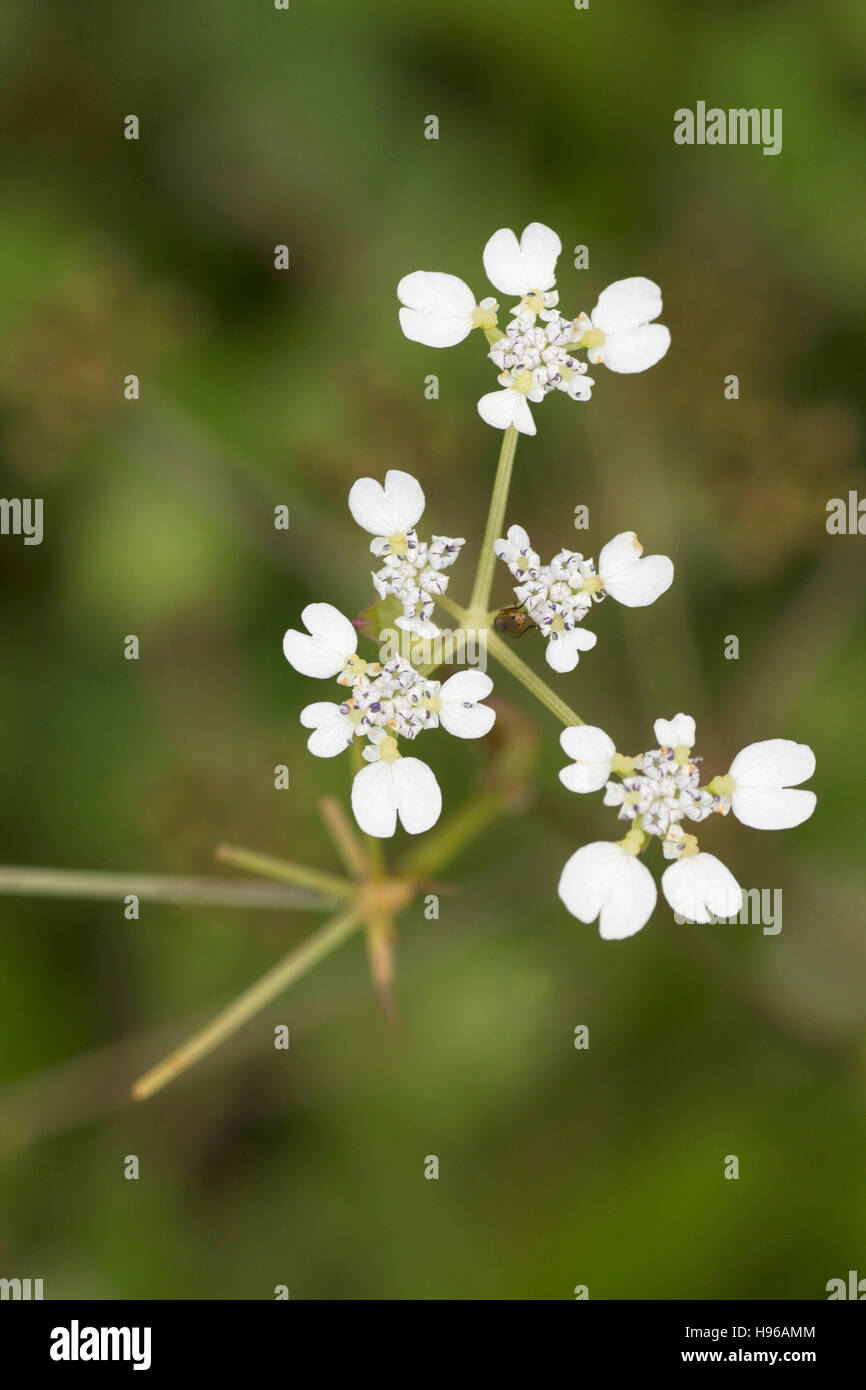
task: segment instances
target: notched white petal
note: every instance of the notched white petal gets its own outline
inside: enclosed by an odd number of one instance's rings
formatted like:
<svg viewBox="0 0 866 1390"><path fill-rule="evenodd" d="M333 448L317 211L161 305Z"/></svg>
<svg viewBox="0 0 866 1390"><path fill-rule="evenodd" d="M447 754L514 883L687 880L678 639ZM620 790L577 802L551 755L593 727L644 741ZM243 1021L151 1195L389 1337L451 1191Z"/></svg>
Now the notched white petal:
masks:
<svg viewBox="0 0 866 1390"><path fill-rule="evenodd" d="M542 292L551 289L555 283L555 265L561 250L561 241L556 233L542 223L531 223L525 228L519 243L512 229L500 229L488 240L483 253L484 268L490 282L504 294L522 296L533 290Z"/></svg>
<svg viewBox="0 0 866 1390"><path fill-rule="evenodd" d="M290 664L302 674L322 679L338 675L343 668L348 657L356 651L358 634L349 620L330 604L318 603L307 606L302 613L302 619L308 630L308 635L290 628L283 637L283 652Z"/></svg>
<svg viewBox="0 0 866 1390"><path fill-rule="evenodd" d="M674 748L680 746L684 746L690 749L695 746L696 736L696 724L694 718L680 712L671 720L660 718L654 722L654 733L660 747Z"/></svg>
<svg viewBox="0 0 866 1390"><path fill-rule="evenodd" d="M604 731L597 727L584 725L566 728L560 736L561 746L568 756L575 760L572 764L560 770L559 779L569 790L579 793L587 793L599 790L604 786L610 775L611 759L615 752L614 743Z"/></svg>
<svg viewBox="0 0 866 1390"><path fill-rule="evenodd" d="M446 273L418 271L405 276L398 284L398 297L404 306L399 312L399 320L405 336L426 345L439 348L453 346L463 340L472 331L475 300L471 289L458 277Z"/></svg>
<svg viewBox="0 0 866 1390"><path fill-rule="evenodd" d="M513 424L520 433L536 435L536 427L525 396L520 392L507 387L485 394L478 402L478 412L483 420L495 428L504 429Z"/></svg>
<svg viewBox="0 0 866 1390"><path fill-rule="evenodd" d="M657 899L657 891L651 872L634 856L626 853L615 843L595 842L578 850L567 862L562 872L558 888L559 896L569 911L581 921L589 923L598 917L600 935L605 939L622 939L637 933L650 917Z"/></svg>
<svg viewBox="0 0 866 1390"><path fill-rule="evenodd" d="M404 534L413 528L422 517L425 506L425 496L420 484L413 476L400 470L387 470L384 487L374 479L366 477L356 481L350 490L348 504L353 517L360 526L375 536L388 537L394 534Z"/></svg>
<svg viewBox="0 0 866 1390"><path fill-rule="evenodd" d="M664 896L673 910L689 922L706 923L713 918L728 918L738 915L742 906L742 889L726 866L712 854L701 852L680 859L666 869L661 880Z"/></svg>

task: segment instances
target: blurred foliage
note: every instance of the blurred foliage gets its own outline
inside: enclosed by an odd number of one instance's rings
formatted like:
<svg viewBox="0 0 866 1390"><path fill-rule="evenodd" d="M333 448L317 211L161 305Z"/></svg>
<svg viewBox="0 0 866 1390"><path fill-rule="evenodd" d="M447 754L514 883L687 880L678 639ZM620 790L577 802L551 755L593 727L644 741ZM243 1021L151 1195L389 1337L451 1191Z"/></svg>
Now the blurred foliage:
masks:
<svg viewBox="0 0 866 1390"><path fill-rule="evenodd" d="M144 1107L125 1099L132 1078L317 924L315 917L148 907L137 924L112 905L1 900L0 1274L43 1277L48 1297L268 1298L278 1282L302 1298L568 1298L578 1282L595 1297L818 1298L862 1253L864 874L854 734L863 720L863 538L826 535L826 499L866 488L863 473L864 132L861 99L866 11L852 0L687 4L490 3L298 0L284 13L261 1L63 5L7 0L0 22L5 189L0 264L2 494L45 497L44 545L1 541L3 859L9 863L208 874L221 840L335 867L313 807L321 791L346 796L346 766L309 759L296 716L311 687L281 659L280 636L312 598L357 612L370 601L368 548L342 501L354 477L400 466L423 480L430 529L469 537L452 593L467 596L498 444L474 412L490 373L475 340L440 355L405 341L396 327L395 282L415 267L451 270L482 292L481 248L493 229L543 219L562 233L562 304L576 314L612 279L643 273L661 282L674 345L664 363L642 378L601 377L590 407L546 403L538 438L520 442L511 509L544 553L570 543L562 518L590 506L589 550L630 526L677 563L675 588L649 611L601 610L598 647L558 689L623 747L643 748L655 716L692 711L707 765L721 772L741 744L777 734L807 740L817 749L819 811L807 825L776 837L721 823L709 840L745 885L784 889L784 929L677 926L663 908L635 940L611 946L564 913L554 887L568 853L613 828L598 800L571 798L557 782L559 728L503 675L496 692L515 742L540 740L539 795L456 862L438 923L413 908L400 934L400 1032L383 1025L356 941L198 1071ZM673 111L696 102L784 108L784 152L674 146ZM487 777L480 751L430 737L448 808ZM275 1022L292 1028L288 1055L270 1046ZM590 269L571 270L568 247L588 244ZM291 765L291 792L273 791L272 767ZM273 270L274 244L291 247L291 272ZM140 636L141 661L121 659L125 634ZM122 400L127 373L141 376L141 401ZM440 1156L440 1182L423 1181L425 1154ZM740 1155L740 1182L722 1180L727 1153ZM121 1178L126 1153L141 1158L140 1181ZM277 503L292 509L288 534L271 525ZM137 144L121 138L128 112L142 121ZM740 661L722 659L726 634L740 635ZM427 113L440 116L439 142L422 138ZM724 400L726 374L740 375L740 401ZM572 1047L577 1024L590 1026L590 1051ZM440 375L440 400L424 400L428 372Z"/></svg>

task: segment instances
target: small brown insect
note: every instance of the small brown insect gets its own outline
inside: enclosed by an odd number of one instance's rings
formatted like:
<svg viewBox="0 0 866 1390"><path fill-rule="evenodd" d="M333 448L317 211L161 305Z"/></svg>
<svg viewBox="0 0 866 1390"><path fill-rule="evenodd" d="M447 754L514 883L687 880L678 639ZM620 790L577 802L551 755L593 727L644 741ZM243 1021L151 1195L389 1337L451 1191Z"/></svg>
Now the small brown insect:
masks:
<svg viewBox="0 0 866 1390"><path fill-rule="evenodd" d="M509 607L501 610L494 619L493 624L495 631L512 639L520 638L528 632L537 628L537 626L522 607Z"/></svg>

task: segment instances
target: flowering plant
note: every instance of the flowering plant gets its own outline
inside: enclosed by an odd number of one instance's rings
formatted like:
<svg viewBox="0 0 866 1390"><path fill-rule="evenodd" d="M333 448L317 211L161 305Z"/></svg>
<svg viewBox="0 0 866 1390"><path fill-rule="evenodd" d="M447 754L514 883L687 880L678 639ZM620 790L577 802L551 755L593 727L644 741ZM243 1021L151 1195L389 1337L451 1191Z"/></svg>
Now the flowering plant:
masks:
<svg viewBox="0 0 866 1390"><path fill-rule="evenodd" d="M567 726L560 742L574 762L560 774L565 787L580 793L606 788L604 800L630 825L621 841L589 843L571 856L561 875L558 894L569 911L585 923L597 919L606 939L631 936L646 923L657 901L655 881L639 857L654 837L661 840L664 859L672 861L662 876L662 893L673 908L699 922L738 912L742 894L734 877L714 855L698 850L698 840L685 826L720 812L762 829L797 825L814 810L815 794L793 789L813 774L815 758L808 746L777 738L753 744L737 755L727 774L700 785L699 758L692 756L696 721L685 715L655 721L657 748L625 758L601 729L585 724L502 640L534 628L544 637L546 662L556 673L570 673L598 639L582 622L607 596L630 608L657 601L673 583L674 565L667 555L646 556L634 531L623 531L602 547L597 561L565 548L544 565L521 525L502 530L518 434L537 433L529 403L538 404L555 390L586 403L595 384L578 352L618 373L642 372L659 362L671 343L668 328L655 322L662 310L661 291L649 278L629 277L603 290L592 313L565 319L560 310L555 275L561 240L549 227L532 222L519 238L509 229L500 229L487 241L482 258L488 280L501 293L518 299L503 330L495 297L477 300L467 283L450 274L416 270L398 284L400 326L407 338L433 348L453 347L480 329L499 374L499 389L481 396L477 408L484 422L505 431L479 563L467 608L452 602L444 569L457 560L465 540L440 537L422 543L414 532L425 505L422 487L411 475L391 470L382 486L368 477L353 484L348 507L359 524L374 535L370 548L386 564L372 576L379 597L394 596L402 609L396 625L425 637L442 635L433 617L438 604L461 623L450 637L453 655L470 633L481 634L489 652ZM486 674L467 672L431 685L430 672L399 657L370 666L357 656L354 626L327 605L316 604L302 615L312 636L287 631L284 648L288 660L305 675L334 676L353 690L344 705L308 705L300 719L315 730L307 746L322 757L367 739L362 756L370 765L355 775L351 804L360 828L376 838L393 834L397 817L411 834L430 829L443 804L435 777L425 763L402 755L399 743L438 723L461 738L481 738L494 726L495 710L481 703L494 687ZM489 610L494 557L503 561L514 578L515 610Z"/></svg>
<svg viewBox="0 0 866 1390"><path fill-rule="evenodd" d="M348 752L352 768L350 803L357 832L338 801L323 797L319 810L345 867L342 876L226 846L218 852L223 862L284 885L295 905L338 910L333 918L248 989L215 1020L137 1082L133 1094L148 1097L222 1041L307 970L358 931L366 936L373 978L387 1011L393 1014L395 920L435 883L433 875L498 816L525 804L526 769L505 739L496 745L488 782L437 828L444 802L434 768L414 753L417 738L438 728L461 740L483 740L512 716L501 702L487 704L495 686L486 669L488 655L564 726L560 744L572 762L559 773L567 790L583 794L604 790L604 801L626 825L620 840L591 842L576 850L562 869L557 892L567 911L608 939L630 938L646 924L657 902L656 882L641 857L657 839L667 864L660 881L668 906L696 923L736 914L743 895L734 875L715 855L699 847L694 829L718 813L760 830L793 828L813 813L817 798L799 786L815 772L815 756L807 745L772 737L743 748L725 773L704 782L695 746L695 719L682 713L654 722L655 748L623 755L605 731L584 721L515 651L513 639L535 631L543 639L546 663L558 679L573 670L598 639L583 623L607 597L632 610L660 601L674 582L673 560L659 553L646 556L634 530L624 529L602 546L597 559L563 548L544 564L521 524L505 522L518 437L537 433L533 409L555 392L585 404L596 387L588 365L621 374L645 371L660 362L670 345L659 286L641 275L620 280L602 290L592 311L567 318L560 310L555 275L561 240L549 227L533 222L520 235L501 228L486 242L481 261L492 286L513 301L503 328L496 297L477 299L467 284L451 274L416 270L398 281L399 323L408 340L436 349L455 347L477 330L497 371L498 386L477 401L480 418L503 434L476 570L465 606L451 597L451 569L463 558L463 537L418 536L426 499L420 482L402 469L356 480L347 496L349 513L371 538L373 602L349 618L324 598L308 604L283 639L284 658L304 677L337 682L337 698L308 702L299 713L311 755L327 759ZM515 605L501 610L490 606L497 558L514 580ZM399 826L411 836L425 836L420 847L388 863L383 846Z"/></svg>

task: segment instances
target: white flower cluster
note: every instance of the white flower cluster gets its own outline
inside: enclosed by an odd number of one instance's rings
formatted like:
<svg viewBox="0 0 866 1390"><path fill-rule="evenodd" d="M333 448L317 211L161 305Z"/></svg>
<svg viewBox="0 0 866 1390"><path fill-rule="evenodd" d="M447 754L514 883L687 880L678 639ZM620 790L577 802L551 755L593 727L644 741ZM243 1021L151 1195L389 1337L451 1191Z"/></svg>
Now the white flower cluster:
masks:
<svg viewBox="0 0 866 1390"><path fill-rule="evenodd" d="M621 532L601 549L597 569L594 560L569 550L561 550L548 565L542 565L538 554L532 549L527 532L521 526L512 526L494 545L495 552L518 582L513 589L518 601L547 640L546 657L548 664L559 673L573 670L579 661L579 653L594 648L598 637L580 626L593 605L610 596L627 607L650 605L671 586L675 569L668 556L655 555L642 558L643 547L634 532Z"/></svg>
<svg viewBox="0 0 866 1390"><path fill-rule="evenodd" d="M395 595L403 605L403 614L396 619L397 625L424 638L435 638L441 631L432 620L435 600L447 590L448 577L442 572L456 561L465 539L434 536L429 544L419 540L414 529L425 508L424 492L415 477L398 470L388 470L384 487L370 477L357 480L349 493L349 507L356 522L374 536L369 550L385 563L371 575L379 598Z"/></svg>
<svg viewBox="0 0 866 1390"><path fill-rule="evenodd" d="M561 746L575 762L560 771L560 779L571 792L588 793L605 788L604 804L619 807L619 817L631 826L620 842L595 842L577 850L563 867L558 894L570 912L584 923L599 919L600 936L610 940L631 936L643 927L656 905L657 893L654 877L638 858L653 836L661 840L663 857L672 861L660 879L664 896L675 912L696 923L739 913L743 892L728 869L713 855L699 850L697 837L684 828L686 820L697 824L715 812L734 815L742 824L759 829L783 829L799 825L811 815L817 802L814 792L796 789L815 772L815 755L808 746L784 739L771 739L749 745L736 756L727 774L700 786L699 758L691 756L695 740L695 719L680 712L673 720L658 719L653 728L659 747L631 758L617 753L613 742L603 730L588 725L567 728L561 736Z"/></svg>
<svg viewBox="0 0 866 1390"><path fill-rule="evenodd" d="M490 296L477 303L470 287L458 277L440 272L416 271L402 278L398 286L400 324L406 337L432 347L449 347L461 342L474 328L481 328L490 343L489 357L499 369L500 390L485 394L477 404L482 418L496 429L513 425L524 434L537 433L528 402L538 403L553 390L560 390L574 400L589 401L594 382L575 354L584 349L590 362L622 374L647 370L664 356L671 340L668 328L654 322L663 309L660 288L646 277L631 277L615 282L602 292L591 315L581 313L571 320L560 314L554 276L562 242L555 232L539 222L526 227L519 241L511 229L497 230L484 247L483 262L488 279L503 294L520 297L511 310L512 320L504 331L498 327L498 302Z"/></svg>
<svg viewBox="0 0 866 1390"><path fill-rule="evenodd" d="M301 711L301 724L313 731L306 746L317 757L334 757L359 740L365 740L362 756L368 765L354 775L351 804L359 826L371 836L393 836L398 819L410 834L428 831L439 818L443 800L435 775L424 761L401 754L399 739L413 740L421 733L441 726L455 737L471 739L484 736L494 724L495 712L481 703L494 688L489 677L478 671L462 671L440 684L423 676L401 657L370 664L357 654L358 633L350 620L328 603L308 604L301 616L307 632L287 631L282 644L287 661L302 674L318 678L333 678L352 691L341 703L315 702Z"/></svg>

